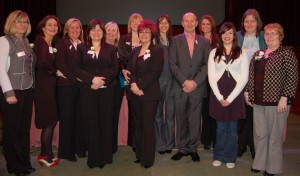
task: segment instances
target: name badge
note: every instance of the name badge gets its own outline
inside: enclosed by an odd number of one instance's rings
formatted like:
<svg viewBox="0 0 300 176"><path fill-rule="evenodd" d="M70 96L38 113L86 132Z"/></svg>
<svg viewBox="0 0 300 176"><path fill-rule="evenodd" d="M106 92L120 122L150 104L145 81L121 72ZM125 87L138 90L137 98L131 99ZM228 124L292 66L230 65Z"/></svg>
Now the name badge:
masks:
<svg viewBox="0 0 300 176"><path fill-rule="evenodd" d="M53 54L51 53L53 53L53 48L51 47L49 47L49 53Z"/></svg>
<svg viewBox="0 0 300 176"><path fill-rule="evenodd" d="M18 52L17 55L19 57L25 56L25 52L23 50L22 52Z"/></svg>
<svg viewBox="0 0 300 176"><path fill-rule="evenodd" d="M91 50L90 50L86 53L91 54L93 55L95 52Z"/></svg>

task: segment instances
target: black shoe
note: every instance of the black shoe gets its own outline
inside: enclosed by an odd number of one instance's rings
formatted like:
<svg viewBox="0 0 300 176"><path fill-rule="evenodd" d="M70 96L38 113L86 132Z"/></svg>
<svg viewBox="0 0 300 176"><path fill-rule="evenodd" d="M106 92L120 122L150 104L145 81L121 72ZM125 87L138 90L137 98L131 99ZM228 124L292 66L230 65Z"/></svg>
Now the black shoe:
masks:
<svg viewBox="0 0 300 176"><path fill-rule="evenodd" d="M254 169L251 167L251 172L256 173L260 172L260 170Z"/></svg>
<svg viewBox="0 0 300 176"><path fill-rule="evenodd" d="M165 155L166 151L158 151L158 153L163 155L164 153Z"/></svg>
<svg viewBox="0 0 300 176"><path fill-rule="evenodd" d="M14 173L15 176L26 176L30 174L30 172L28 171L23 172L25 173Z"/></svg>
<svg viewBox="0 0 300 176"><path fill-rule="evenodd" d="M254 149L250 149L252 159L256 158L255 157L255 150Z"/></svg>
<svg viewBox="0 0 300 176"><path fill-rule="evenodd" d="M246 146L244 147L238 147L238 152L237 156L240 157L247 151L247 147Z"/></svg>
<svg viewBox="0 0 300 176"><path fill-rule="evenodd" d="M76 162L77 160L76 156L74 156L76 155L72 156L66 159L69 161L72 162Z"/></svg>
<svg viewBox="0 0 300 176"><path fill-rule="evenodd" d="M133 152L137 151L136 150L136 148L134 147L132 147Z"/></svg>
<svg viewBox="0 0 300 176"><path fill-rule="evenodd" d="M166 150L166 153L170 154L172 151L173 150Z"/></svg>
<svg viewBox="0 0 300 176"><path fill-rule="evenodd" d="M192 161L197 162L201 161L200 160L200 158L198 154L196 153L198 152L190 152L189 155L191 156L192 160Z"/></svg>
<svg viewBox="0 0 300 176"><path fill-rule="evenodd" d="M37 170L35 168L31 167L26 170L31 173L31 172L35 172Z"/></svg>
<svg viewBox="0 0 300 176"><path fill-rule="evenodd" d="M101 164L97 167L102 168L106 165L105 164Z"/></svg>
<svg viewBox="0 0 300 176"><path fill-rule="evenodd" d="M138 159L133 162L135 163L140 163L141 161L142 160Z"/></svg>
<svg viewBox="0 0 300 176"><path fill-rule="evenodd" d="M178 152L174 155L173 155L171 159L174 160L180 160L183 156L187 156L189 154L180 153L182 152Z"/></svg>
<svg viewBox="0 0 300 176"><path fill-rule="evenodd" d="M143 165L142 167L147 168L145 169L152 167L154 165Z"/></svg>
<svg viewBox="0 0 300 176"><path fill-rule="evenodd" d="M266 176L274 176L276 174L271 174L265 171L263 175Z"/></svg>
<svg viewBox="0 0 300 176"><path fill-rule="evenodd" d="M79 153L76 155L80 158L84 158L87 157L86 153Z"/></svg>
<svg viewBox="0 0 300 176"><path fill-rule="evenodd" d="M204 145L204 149L206 150L210 150L211 146L209 145Z"/></svg>

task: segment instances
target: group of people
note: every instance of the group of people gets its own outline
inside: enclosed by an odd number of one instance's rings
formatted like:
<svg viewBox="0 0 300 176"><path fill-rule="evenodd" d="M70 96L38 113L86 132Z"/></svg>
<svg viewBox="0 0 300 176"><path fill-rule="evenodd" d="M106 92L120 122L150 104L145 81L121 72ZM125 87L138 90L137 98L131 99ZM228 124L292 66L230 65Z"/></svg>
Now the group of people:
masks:
<svg viewBox="0 0 300 176"><path fill-rule="evenodd" d="M212 15L205 15L198 21L196 14L189 12L185 13L182 18L183 33L173 37L171 18L166 14L159 15L155 24L152 20L144 20L140 14L135 13L130 16L128 22L128 34L121 36L117 23L111 21L105 24L100 19L91 19L84 36L81 21L73 17L65 23L62 38L58 38L62 29L58 17L51 15L45 17L38 25L38 32L34 44L30 44L27 38L31 31L30 19L26 12L17 10L9 14L5 23L4 36L0 38L0 83L1 87L0 100L3 113L3 141L4 155L8 172L17 175L26 175L35 171L30 162L29 145L29 133L32 110L35 110L35 127L42 129L41 138L41 152L38 158L40 165L57 166L61 158L76 163L78 157L87 157L87 164L89 168L102 167L112 162L112 157L118 148L118 126L120 109L123 95L126 95L128 102L128 143L135 153L136 158L134 162L145 168L150 168L154 165L156 151L161 154L170 153L176 145L179 151L170 158L177 161L188 154L195 163L201 160L196 150L201 141L205 149L213 148L213 166L221 166L224 162L228 168L235 168L236 157L244 155L248 144L254 161L250 171L256 173L264 170L264 176L283 173L282 147L284 130L291 103L295 97L298 81L298 69L297 58L292 50L281 45L284 34L282 26L277 23L268 24L264 28L258 12L254 9L248 9L242 17L241 30L237 32L235 26L230 22L224 22L218 31ZM54 156L51 143L54 129L59 119L60 125L58 156ZM200 35L196 33L197 25Z"/></svg>

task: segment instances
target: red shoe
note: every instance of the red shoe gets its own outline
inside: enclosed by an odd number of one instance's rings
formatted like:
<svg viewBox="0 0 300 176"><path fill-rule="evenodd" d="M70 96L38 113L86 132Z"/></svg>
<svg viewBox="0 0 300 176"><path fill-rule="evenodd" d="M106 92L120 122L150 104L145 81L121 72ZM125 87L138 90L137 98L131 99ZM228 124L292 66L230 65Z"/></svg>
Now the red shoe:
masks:
<svg viewBox="0 0 300 176"><path fill-rule="evenodd" d="M44 164L48 167L58 166L56 165L58 165L58 161L55 161L51 160L52 162L47 161L49 160L49 157L47 156L43 156L39 155L38 158L38 159L40 166L43 166Z"/></svg>

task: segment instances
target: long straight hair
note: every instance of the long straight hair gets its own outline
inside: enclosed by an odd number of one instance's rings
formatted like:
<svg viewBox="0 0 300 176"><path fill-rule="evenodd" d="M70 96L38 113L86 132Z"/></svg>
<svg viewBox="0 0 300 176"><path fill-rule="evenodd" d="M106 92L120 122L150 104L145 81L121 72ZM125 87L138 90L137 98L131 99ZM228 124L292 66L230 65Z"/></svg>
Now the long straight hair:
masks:
<svg viewBox="0 0 300 176"><path fill-rule="evenodd" d="M231 55L231 63L240 56L242 50L241 49L238 45L238 41L237 39L235 26L230 22L224 22L219 31L220 42L220 46L217 47L214 59L215 61L220 62L221 58L224 54L226 51L222 38L222 35L224 35L224 33L232 29L233 31L233 35L234 37L232 42Z"/></svg>
<svg viewBox="0 0 300 176"><path fill-rule="evenodd" d="M157 30L157 35L155 37L156 42L159 44L161 43L160 40L160 36L159 23L163 21L165 19L166 19L169 25L169 28L166 34L167 39L169 43L170 46L172 39L172 26L171 17L170 19L169 15L165 14L161 14L157 19L156 24L158 31Z"/></svg>

